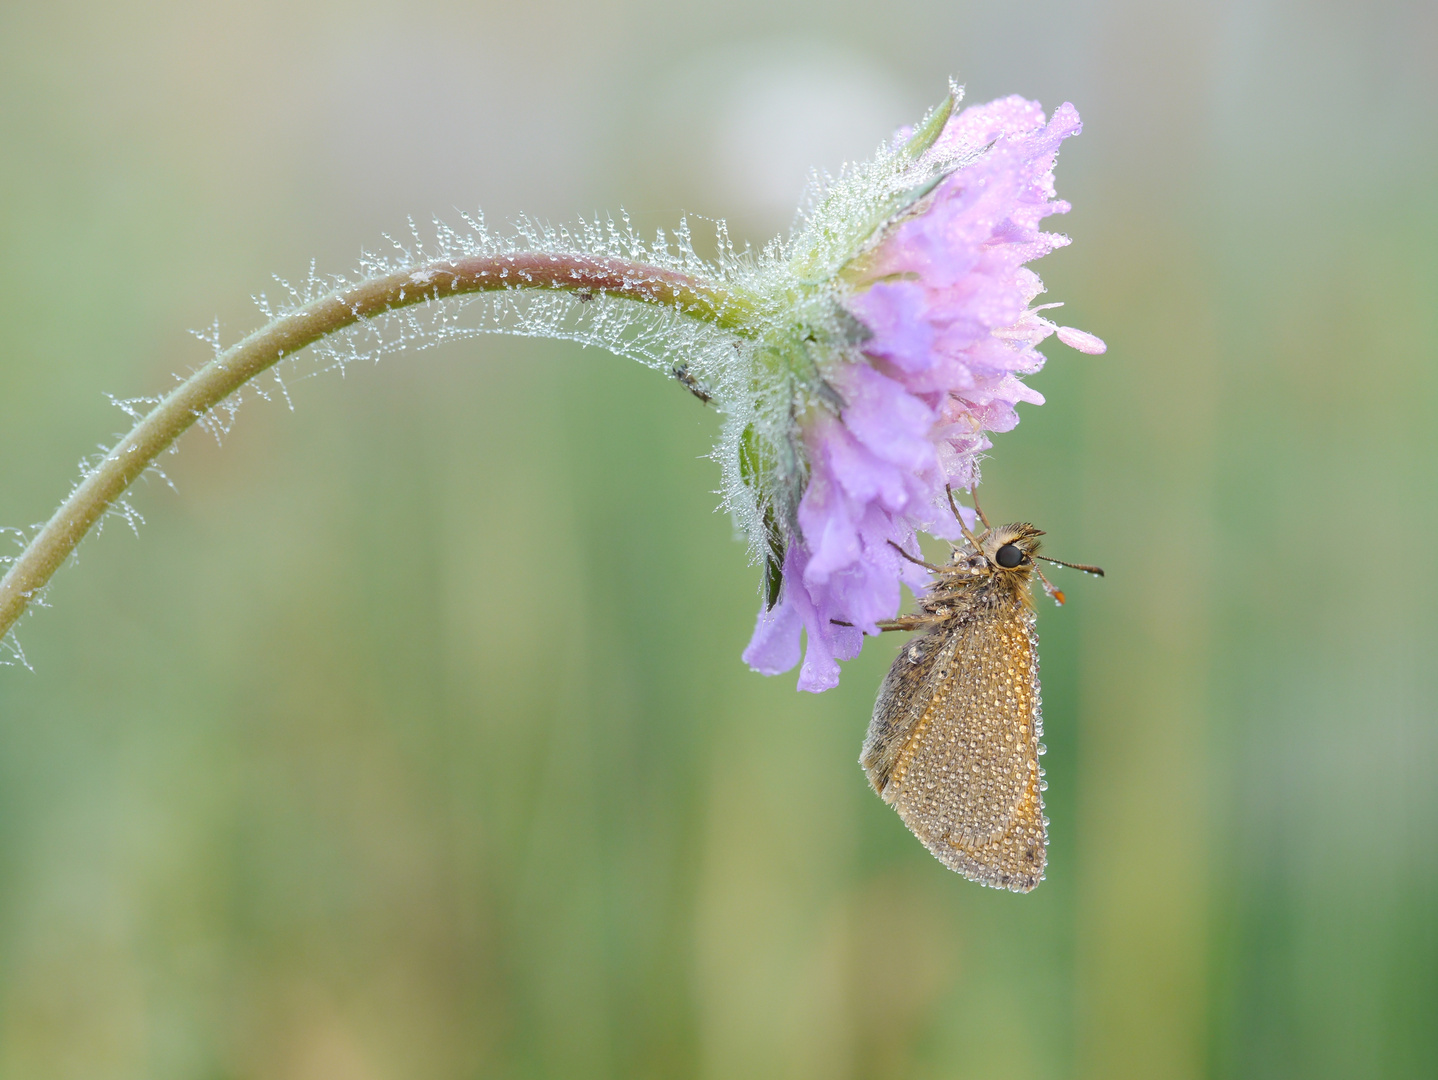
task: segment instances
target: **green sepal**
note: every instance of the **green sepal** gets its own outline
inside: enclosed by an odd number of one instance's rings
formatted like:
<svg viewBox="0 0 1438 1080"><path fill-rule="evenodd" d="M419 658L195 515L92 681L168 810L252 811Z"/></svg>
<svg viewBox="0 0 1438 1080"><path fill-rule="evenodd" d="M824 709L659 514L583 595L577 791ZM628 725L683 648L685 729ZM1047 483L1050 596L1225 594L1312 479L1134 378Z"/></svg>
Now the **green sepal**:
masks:
<svg viewBox="0 0 1438 1080"><path fill-rule="evenodd" d="M783 573L783 556L782 539L775 524L772 505L767 505L764 514L764 526L769 550L766 555L764 589L765 611L772 610L780 598L784 582Z"/></svg>
<svg viewBox="0 0 1438 1080"><path fill-rule="evenodd" d="M741 478L745 484L752 489L756 487L756 479L759 471L758 450L754 425L750 424L744 430L741 436L739 449L738 460Z"/></svg>
<svg viewBox="0 0 1438 1080"><path fill-rule="evenodd" d="M957 103L957 95L952 90L949 95L933 110L917 128L903 148L903 153L913 159L917 159L933 146L946 126Z"/></svg>
<svg viewBox="0 0 1438 1080"><path fill-rule="evenodd" d="M762 523L766 543L764 582L763 581L765 610L772 610L780 598L783 586L784 539L772 503L759 486L758 478L762 472L761 453L755 428L752 424L747 426L741 436L738 459L741 479L754 492L756 500L761 505Z"/></svg>

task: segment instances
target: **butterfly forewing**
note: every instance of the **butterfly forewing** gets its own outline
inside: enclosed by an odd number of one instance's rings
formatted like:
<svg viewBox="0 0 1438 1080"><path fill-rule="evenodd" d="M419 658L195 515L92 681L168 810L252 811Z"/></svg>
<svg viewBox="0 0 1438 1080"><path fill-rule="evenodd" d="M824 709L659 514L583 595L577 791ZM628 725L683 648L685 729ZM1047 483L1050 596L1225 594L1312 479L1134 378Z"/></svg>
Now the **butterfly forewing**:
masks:
<svg viewBox="0 0 1438 1080"><path fill-rule="evenodd" d="M874 786L934 856L969 879L1016 891L1028 891L1044 876L1046 833L1040 792L1039 745L1041 722L1036 640L1032 608L1017 602L973 606L942 628L909 642L898 656L880 692L862 760Z"/></svg>

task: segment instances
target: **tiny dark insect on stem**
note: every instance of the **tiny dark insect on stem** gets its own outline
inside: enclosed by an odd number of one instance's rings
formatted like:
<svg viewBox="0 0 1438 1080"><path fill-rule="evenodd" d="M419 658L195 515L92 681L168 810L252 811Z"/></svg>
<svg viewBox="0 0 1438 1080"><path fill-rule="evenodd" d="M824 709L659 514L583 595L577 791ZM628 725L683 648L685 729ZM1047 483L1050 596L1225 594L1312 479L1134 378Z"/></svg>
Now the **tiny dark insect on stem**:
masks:
<svg viewBox="0 0 1438 1080"><path fill-rule="evenodd" d="M701 385L697 381L690 372L687 364L677 364L671 370L672 376L683 385L696 397L707 406L712 400L712 395Z"/></svg>

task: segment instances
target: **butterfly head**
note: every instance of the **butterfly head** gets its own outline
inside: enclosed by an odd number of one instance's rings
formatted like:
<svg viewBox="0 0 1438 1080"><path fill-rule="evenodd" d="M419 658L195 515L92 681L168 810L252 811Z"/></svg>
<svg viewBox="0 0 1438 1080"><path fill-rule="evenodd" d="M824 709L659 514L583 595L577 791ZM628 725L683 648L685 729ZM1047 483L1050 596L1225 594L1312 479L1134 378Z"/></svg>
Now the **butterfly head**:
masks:
<svg viewBox="0 0 1438 1080"><path fill-rule="evenodd" d="M979 562L978 556L982 555L982 564L977 568L986 573L1017 573L1026 576L1033 569L1035 557L1040 547L1039 537L1045 534L1029 523L1015 523L991 528L976 536L979 552L963 549L955 557L967 557L972 565Z"/></svg>

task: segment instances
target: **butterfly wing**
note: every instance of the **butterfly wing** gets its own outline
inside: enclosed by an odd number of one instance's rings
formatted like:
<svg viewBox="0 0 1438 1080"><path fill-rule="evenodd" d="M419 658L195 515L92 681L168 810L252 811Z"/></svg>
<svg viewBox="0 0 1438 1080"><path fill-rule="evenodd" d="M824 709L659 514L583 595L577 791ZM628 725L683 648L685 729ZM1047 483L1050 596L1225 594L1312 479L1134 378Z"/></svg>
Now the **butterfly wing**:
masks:
<svg viewBox="0 0 1438 1080"><path fill-rule="evenodd" d="M875 792L892 804L894 794L889 789L894 769L935 691L932 685L937 673L952 667L953 637L942 632L932 631L910 640L899 653L881 686L860 759Z"/></svg>
<svg viewBox="0 0 1438 1080"><path fill-rule="evenodd" d="M1042 878L1046 859L1046 822L1043 815L1038 757L1042 729L1034 616L1027 604L974 609L944 631L911 641L896 660L880 694L863 759L873 784L925 846L949 868L983 884L1018 891L1030 891Z"/></svg>

